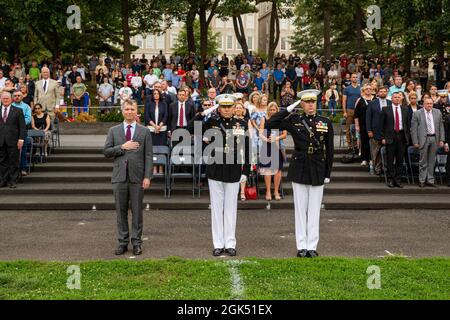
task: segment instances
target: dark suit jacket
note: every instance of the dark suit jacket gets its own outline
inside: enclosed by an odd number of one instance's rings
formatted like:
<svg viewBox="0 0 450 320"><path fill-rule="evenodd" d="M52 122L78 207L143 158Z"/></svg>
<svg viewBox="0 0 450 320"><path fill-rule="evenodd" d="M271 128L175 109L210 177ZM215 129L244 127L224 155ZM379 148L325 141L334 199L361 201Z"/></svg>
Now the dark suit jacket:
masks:
<svg viewBox="0 0 450 320"><path fill-rule="evenodd" d="M449 144L450 144L450 114L444 118L445 134L445 142ZM446 160L449 161L450 161L450 159Z"/></svg>
<svg viewBox="0 0 450 320"><path fill-rule="evenodd" d="M178 101L176 101L171 104L169 108L169 130L173 132L176 128L178 123ZM195 115L195 108L193 104L188 101L186 101L184 105L184 110L186 118L186 128L190 122L194 119Z"/></svg>
<svg viewBox="0 0 450 320"><path fill-rule="evenodd" d="M411 123L412 119L414 112L412 108L411 109L411 105L409 105L407 106L408 110L409 121L410 121ZM417 105L417 106L417 111L423 108L421 107L423 106Z"/></svg>
<svg viewBox="0 0 450 320"><path fill-rule="evenodd" d="M166 126L168 119L168 108L166 102L162 101L160 101L158 105L159 113L158 119L155 119L155 111L156 105L154 101L152 100L150 96L146 98L145 109L144 117L145 121L145 126L148 126L150 121L152 121L157 124L161 123L162 121Z"/></svg>
<svg viewBox="0 0 450 320"><path fill-rule="evenodd" d="M372 131L374 134L374 138L377 140L381 140L381 131L379 125L379 119L381 111L380 101L379 98L378 98L369 102L368 109L367 107L366 114L366 127L367 131ZM392 106L392 102L389 100L387 100L387 107Z"/></svg>
<svg viewBox="0 0 450 320"><path fill-rule="evenodd" d="M162 97L168 106L170 106L173 102L177 101L177 96L175 94L168 92L166 93L162 93Z"/></svg>
<svg viewBox="0 0 450 320"><path fill-rule="evenodd" d="M393 106L392 105L382 109L380 114L379 123L381 134L381 139L385 139L387 144L392 144L394 140L395 134L394 127L395 129L395 121L394 117ZM409 144L410 138L410 123L408 115L408 110L405 106L400 106L401 113L402 117L402 122L403 130L407 144Z"/></svg>
<svg viewBox="0 0 450 320"><path fill-rule="evenodd" d="M0 146L7 145L5 146L11 147L16 146L19 140L25 140L26 128L24 117L23 113L21 109L16 107L10 106L8 117L6 123L3 122L3 114L0 115ZM3 111L3 106L0 106L0 113L4 112Z"/></svg>

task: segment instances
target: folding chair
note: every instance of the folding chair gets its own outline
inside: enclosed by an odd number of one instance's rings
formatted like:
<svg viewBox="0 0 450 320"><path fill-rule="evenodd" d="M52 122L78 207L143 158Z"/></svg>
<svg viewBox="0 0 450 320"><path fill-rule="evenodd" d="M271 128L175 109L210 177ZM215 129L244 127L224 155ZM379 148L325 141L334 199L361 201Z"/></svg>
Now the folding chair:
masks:
<svg viewBox="0 0 450 320"><path fill-rule="evenodd" d="M386 148L387 147L383 146L380 148L380 152L382 164L382 168L385 181L386 185L388 184L387 171L387 161Z"/></svg>
<svg viewBox="0 0 450 320"><path fill-rule="evenodd" d="M434 171L437 178L439 178L441 184L443 184L443 176L446 176L446 164L448 160L448 158L447 154L444 149L445 148L438 148L436 154L436 159Z"/></svg>
<svg viewBox="0 0 450 320"><path fill-rule="evenodd" d="M30 174L32 165L34 166L34 163L32 163L32 154L33 156L34 147L33 138L31 137L27 137L26 142L25 142L27 146L27 155L26 155L28 166L27 170L28 174Z"/></svg>
<svg viewBox="0 0 450 320"><path fill-rule="evenodd" d="M153 146L153 165L156 166L163 166L164 168L164 173L160 174L161 173L156 173L152 175L155 177L163 177L164 179L164 195L165 199L167 197L170 174L169 164L170 150L168 146Z"/></svg>
<svg viewBox="0 0 450 320"><path fill-rule="evenodd" d="M206 180L206 164L202 156L201 163L202 164L198 164L197 167L196 177L197 177L196 185L197 185L198 196L200 199L202 187L202 180Z"/></svg>
<svg viewBox="0 0 450 320"><path fill-rule="evenodd" d="M409 146L407 150L408 162L408 164L412 181L413 185L415 183L414 178L415 176L419 177L419 168L420 154L418 149L417 149L413 146Z"/></svg>
<svg viewBox="0 0 450 320"><path fill-rule="evenodd" d="M343 146L345 142L346 132L346 120L345 118L341 118L340 120L339 127L339 146L341 147Z"/></svg>
<svg viewBox="0 0 450 320"><path fill-rule="evenodd" d="M175 178L192 178L192 197L195 198L195 185L196 179L195 168L195 164L193 152L192 147L190 153L173 154L173 152L170 157L169 166L169 171L170 179L168 191L168 196L170 197ZM180 171L182 172L177 172L176 168L177 169L186 169L186 172Z"/></svg>
<svg viewBox="0 0 450 320"><path fill-rule="evenodd" d="M52 148L55 149L57 144L58 148L60 147L60 121L58 117L54 117L56 118L52 121L52 128L51 126L52 134Z"/></svg>
<svg viewBox="0 0 450 320"><path fill-rule="evenodd" d="M40 163L43 163L45 159L45 132L41 130L28 130L28 137L32 138L33 139L33 143L36 149L39 148L39 153L40 153L38 157ZM32 158L34 157L33 153L32 155L31 154Z"/></svg>

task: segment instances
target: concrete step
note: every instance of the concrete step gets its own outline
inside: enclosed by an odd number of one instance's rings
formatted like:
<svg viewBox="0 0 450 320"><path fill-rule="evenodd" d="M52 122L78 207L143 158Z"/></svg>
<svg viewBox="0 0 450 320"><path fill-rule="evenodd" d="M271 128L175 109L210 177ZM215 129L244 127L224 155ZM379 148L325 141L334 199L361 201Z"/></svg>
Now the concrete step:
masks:
<svg viewBox="0 0 450 320"><path fill-rule="evenodd" d="M323 201L324 209L337 210L365 210L396 209L400 208L405 209L448 209L450 206L450 197L446 194L427 195L426 197L414 195L383 195L383 197L378 197L371 194L364 194L357 197L351 197L331 195L325 195ZM0 210L91 210L95 204L96 210L114 210L114 203L112 195L68 195L56 197L52 196L20 195L0 195ZM151 210L179 210L181 205L183 209L190 210L208 210L209 206L209 195L203 194L201 198L193 198L187 195L180 195L170 201L157 195L147 194L144 197L144 209L148 203ZM268 201L262 200L255 200L253 201L239 201L238 205L238 209L267 210ZM272 209L294 209L292 196L288 196L280 201L271 201L270 205Z"/></svg>
<svg viewBox="0 0 450 320"><path fill-rule="evenodd" d="M73 170L73 172L62 171L48 172L34 172L23 179L25 183L37 182L42 183L77 183L82 182L86 183L111 182L111 171L81 171ZM331 177L333 182L341 182L345 181L358 182L371 182L375 183L381 179L377 177L370 175L366 172L345 172L333 171ZM176 181L191 181L191 178L178 177L180 178L175 178ZM283 173L284 180L288 176L285 170ZM155 180L162 180L162 177L155 177Z"/></svg>
<svg viewBox="0 0 450 320"><path fill-rule="evenodd" d="M108 172L112 172L113 164L112 162L53 162L51 161L46 163L35 165L33 172L67 172L68 175L70 175L74 172L102 172L100 171ZM333 171L338 172L368 172L368 167L363 167L356 163L352 164L343 164L339 162L335 162L333 165ZM287 171L289 167L289 162L285 162L283 167L283 171Z"/></svg>
<svg viewBox="0 0 450 320"><path fill-rule="evenodd" d="M27 183L19 184L17 189L13 189L5 188L1 190L1 195L94 195L112 194L112 186L110 182L100 183L70 183L37 183ZM441 186L437 189L429 188L420 188L416 185L409 185L405 184L403 189L398 188L390 189L383 183L376 183L368 182L364 183L344 182L333 182L325 186L325 195L339 195L346 196L366 194L383 194L414 195L412 194L422 195L445 194L450 195L450 188L446 186ZM191 182L175 181L171 191L174 196L182 194L187 195L191 194ZM145 193L163 195L164 191L164 182L159 178L158 180L153 180L150 189ZM292 195L292 184L289 182L283 182L283 189L286 195ZM204 181L201 194L209 194L206 180ZM261 196L265 191L265 185L261 180L259 185Z"/></svg>
<svg viewBox="0 0 450 320"><path fill-rule="evenodd" d="M80 148L78 147L62 147L55 150L55 154L102 154L103 156L103 148L93 147ZM334 153L337 154L342 154L347 152L347 149L343 148L335 148ZM294 150L293 148L286 148L286 153L288 154L292 154Z"/></svg>

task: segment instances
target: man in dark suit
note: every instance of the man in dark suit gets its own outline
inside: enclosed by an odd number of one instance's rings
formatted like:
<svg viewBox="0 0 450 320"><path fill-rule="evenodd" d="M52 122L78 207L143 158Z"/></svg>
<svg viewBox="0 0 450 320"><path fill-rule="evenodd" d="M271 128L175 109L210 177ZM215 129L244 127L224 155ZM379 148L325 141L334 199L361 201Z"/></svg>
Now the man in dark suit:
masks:
<svg viewBox="0 0 450 320"><path fill-rule="evenodd" d="M448 187L450 187L450 140L450 114L449 114L444 118L445 136L445 145L444 147L447 154L446 171L448 183Z"/></svg>
<svg viewBox="0 0 450 320"><path fill-rule="evenodd" d="M150 188L150 179L152 178L153 156L152 141L150 131L146 128L136 123L137 108L131 101L125 101L122 107L122 111L125 121L109 130L103 151L106 157L110 158L114 158L114 165L113 169L112 180L117 216L119 245L115 252L116 255L121 255L128 251L129 236L128 215L129 205L131 202L132 220L132 233L131 240L133 247L133 255L140 255L142 252L143 210L143 199L144 189Z"/></svg>
<svg viewBox="0 0 450 320"><path fill-rule="evenodd" d="M372 163L371 174L381 175L381 169L382 165L381 163L380 150L382 146L381 129L380 131L379 122L380 114L383 108L392 106L392 102L386 99L388 91L387 87L380 87L378 94L378 98L371 101L368 106L366 113L366 126L370 140L370 144Z"/></svg>
<svg viewBox="0 0 450 320"><path fill-rule="evenodd" d="M183 89L178 92L178 101L172 102L169 108L169 130L172 132L179 128L187 128L189 123L194 119L195 115L195 108L193 104L187 101L186 93Z"/></svg>
<svg viewBox="0 0 450 320"><path fill-rule="evenodd" d="M382 109L380 116L379 123L381 134L382 143L386 148L388 183L388 187L392 188L397 187L402 188L401 179L405 148L409 144L410 136L410 126L407 108L401 105L402 97L402 92L395 92L392 96L392 106Z"/></svg>
<svg viewBox="0 0 450 320"><path fill-rule="evenodd" d="M1 104L2 102L0 120L0 188L4 187L7 185L11 188L16 188L19 171L19 155L24 143L26 126L23 113L21 109L11 106L12 98L10 92L3 92L1 95Z"/></svg>

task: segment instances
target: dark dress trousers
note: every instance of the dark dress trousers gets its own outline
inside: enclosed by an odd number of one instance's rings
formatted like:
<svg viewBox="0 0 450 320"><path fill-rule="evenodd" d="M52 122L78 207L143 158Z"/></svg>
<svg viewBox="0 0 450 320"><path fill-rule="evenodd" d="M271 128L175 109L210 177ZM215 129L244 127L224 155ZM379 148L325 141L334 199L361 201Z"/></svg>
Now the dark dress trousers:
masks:
<svg viewBox="0 0 450 320"><path fill-rule="evenodd" d="M13 106L9 106L9 112L5 123L3 120L3 106L0 106L0 181L0 185L12 184L16 184L19 174L19 161L20 151L17 146L19 140L25 140L26 128L24 117L22 110Z"/></svg>
<svg viewBox="0 0 450 320"><path fill-rule="evenodd" d="M400 183L404 159L405 149L409 144L410 138L410 124L408 110L405 106L400 106L399 112L401 112L402 122L402 130L395 132L395 119L393 110L394 106L389 106L381 110L379 122L381 133L381 138L386 140L387 173L390 181ZM393 164L395 159L395 165Z"/></svg>

